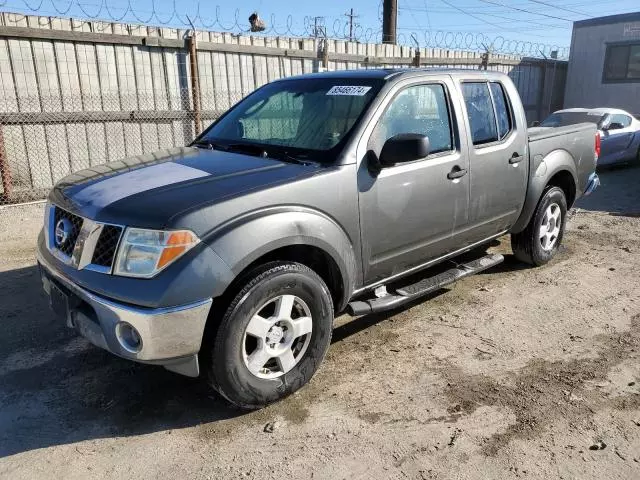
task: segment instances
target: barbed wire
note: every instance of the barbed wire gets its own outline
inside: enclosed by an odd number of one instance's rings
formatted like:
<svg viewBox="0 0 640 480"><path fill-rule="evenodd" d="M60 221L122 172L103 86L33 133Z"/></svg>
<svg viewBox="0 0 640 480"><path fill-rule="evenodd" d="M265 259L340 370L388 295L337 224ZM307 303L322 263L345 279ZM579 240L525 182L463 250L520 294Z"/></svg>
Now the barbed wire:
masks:
<svg viewBox="0 0 640 480"><path fill-rule="evenodd" d="M203 15L201 11L201 2L197 1L195 14L183 15L178 11L177 1L173 0L171 13L157 10L156 0L150 0L151 10L134 9L131 0L121 7L116 7L108 0L99 0L89 3L78 0L20 0L24 6L24 10L43 15L45 3L50 4L57 15L68 17L74 8L81 12L86 21L125 22L132 19L141 24L148 25L189 27L193 25L207 30L243 34L249 32L249 23L246 15L241 13L240 9L235 9L232 18L223 18L220 5L213 9L214 16ZM533 57L549 57L561 59L568 58L570 48L552 44L510 39L501 36L491 37L482 33L473 33L438 30L423 30L397 34L397 44L415 47L475 51L490 51L494 53ZM350 22L342 18L320 17L304 17L302 24L296 23L292 15L287 16L284 23L279 23L275 14L271 14L265 30L257 34L262 36L323 37L367 43L380 43L382 38L381 28L365 27L355 22L350 38ZM6 7L9 0L0 0L0 8ZM207 5L207 12L212 10Z"/></svg>

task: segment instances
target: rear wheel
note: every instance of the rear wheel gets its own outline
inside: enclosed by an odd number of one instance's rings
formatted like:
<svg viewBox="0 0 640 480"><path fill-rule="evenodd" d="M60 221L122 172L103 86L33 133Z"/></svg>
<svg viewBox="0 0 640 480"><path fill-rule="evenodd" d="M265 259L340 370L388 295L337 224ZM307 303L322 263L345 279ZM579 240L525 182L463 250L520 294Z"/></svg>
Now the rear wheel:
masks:
<svg viewBox="0 0 640 480"><path fill-rule="evenodd" d="M301 264L286 262L275 262L260 267L248 275L246 284L238 293L228 307L211 342L203 348L204 363L210 385L230 402L242 408L253 409L262 407L287 396L305 385L316 371L325 355L330 343L333 321L333 303L327 287L321 278L309 268Z"/></svg>
<svg viewBox="0 0 640 480"><path fill-rule="evenodd" d="M548 187L541 199L529 223L523 232L511 235L511 243L514 254L518 260L537 266L545 264L551 260L557 252L563 237L566 221L567 206L565 194L559 187Z"/></svg>

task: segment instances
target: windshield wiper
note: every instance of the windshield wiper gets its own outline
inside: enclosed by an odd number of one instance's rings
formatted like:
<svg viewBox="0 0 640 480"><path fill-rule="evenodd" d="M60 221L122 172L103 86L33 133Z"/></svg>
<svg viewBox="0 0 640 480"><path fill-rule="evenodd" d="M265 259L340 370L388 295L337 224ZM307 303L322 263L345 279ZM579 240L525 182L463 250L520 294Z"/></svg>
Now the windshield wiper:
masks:
<svg viewBox="0 0 640 480"><path fill-rule="evenodd" d="M264 158L268 158L269 156L268 152L262 147L258 145L249 144L241 143L234 143L225 145L225 151L236 151L255 155Z"/></svg>
<svg viewBox="0 0 640 480"><path fill-rule="evenodd" d="M190 143L192 144L189 145L193 147L203 148L211 150L226 150L226 148L222 145L218 144L205 140L201 140Z"/></svg>
<svg viewBox="0 0 640 480"><path fill-rule="evenodd" d="M281 156L281 160L286 162L299 164L304 165L318 165L318 163L314 161L308 160L308 155L304 154L293 154L287 151L283 151Z"/></svg>
<svg viewBox="0 0 640 480"><path fill-rule="evenodd" d="M230 152L239 152L257 156L263 158L274 158L285 162L306 165L318 164L317 163L306 159L309 157L305 154L295 154L282 150L278 150L270 153L260 145L242 143L218 144L204 140L199 140L191 144L191 146L213 150L212 149Z"/></svg>

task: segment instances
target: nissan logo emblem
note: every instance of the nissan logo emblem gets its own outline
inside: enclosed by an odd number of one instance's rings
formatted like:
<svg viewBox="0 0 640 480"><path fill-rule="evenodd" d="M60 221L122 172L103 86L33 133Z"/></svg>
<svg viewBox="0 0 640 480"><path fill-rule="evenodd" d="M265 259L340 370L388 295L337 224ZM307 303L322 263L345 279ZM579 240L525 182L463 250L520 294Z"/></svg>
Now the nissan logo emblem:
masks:
<svg viewBox="0 0 640 480"><path fill-rule="evenodd" d="M64 246L71 236L73 232L73 225L68 219L64 218L57 222L55 229L55 243L58 248Z"/></svg>

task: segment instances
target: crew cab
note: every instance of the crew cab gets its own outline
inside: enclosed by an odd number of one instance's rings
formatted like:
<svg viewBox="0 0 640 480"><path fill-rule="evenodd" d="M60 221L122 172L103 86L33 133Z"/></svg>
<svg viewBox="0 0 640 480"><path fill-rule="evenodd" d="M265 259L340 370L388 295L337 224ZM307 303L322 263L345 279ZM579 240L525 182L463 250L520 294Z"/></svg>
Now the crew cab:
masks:
<svg viewBox="0 0 640 480"><path fill-rule="evenodd" d="M187 376L203 376L215 391L242 408L258 408L282 398L302 387L316 371L329 347L335 314L346 312L357 315L398 307L467 275L501 263L503 256L476 251L502 235L510 234L514 253L520 260L539 267L554 258L562 239L569 206L599 185L595 171L599 138L593 123L529 130L517 89L506 75L487 71L382 69L329 72L293 77L269 83L247 96L206 129L190 146L165 150L77 172L58 182L48 197L43 230L38 240L38 260L52 308L90 342L126 359L160 365Z"/></svg>

